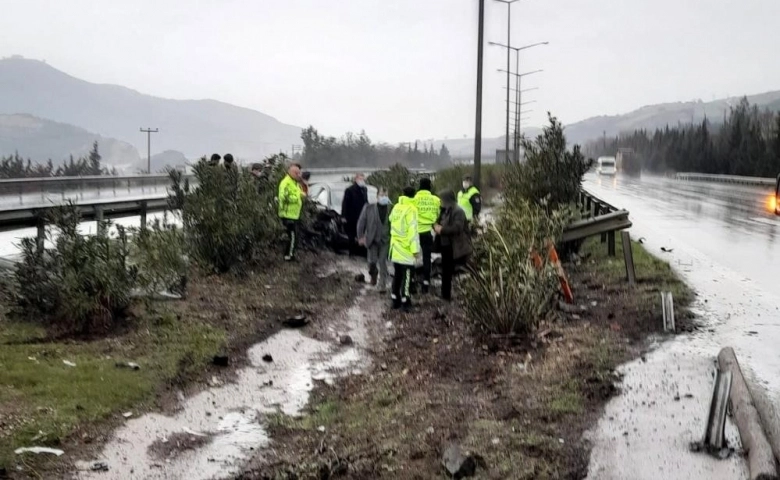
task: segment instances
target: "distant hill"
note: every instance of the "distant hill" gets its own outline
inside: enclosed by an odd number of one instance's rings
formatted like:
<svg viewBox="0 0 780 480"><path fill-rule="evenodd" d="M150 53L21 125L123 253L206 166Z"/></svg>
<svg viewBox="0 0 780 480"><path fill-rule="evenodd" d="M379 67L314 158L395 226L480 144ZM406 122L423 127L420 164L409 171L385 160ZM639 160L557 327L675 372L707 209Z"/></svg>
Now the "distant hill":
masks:
<svg viewBox="0 0 780 480"><path fill-rule="evenodd" d="M151 161L151 169L152 173L155 173L164 171L168 168L172 168L186 165L189 161L184 154L178 151L168 150L152 156ZM144 164L144 171L146 168L146 160L143 160Z"/></svg>
<svg viewBox="0 0 780 480"><path fill-rule="evenodd" d="M6 156L18 152L22 157L31 159L39 163L44 163L50 158L56 166L60 164L72 154L74 157L87 156L95 141L99 142L99 149L104 165L114 167L121 171L137 169L141 166L139 154L134 146L118 140L101 136L78 127L35 117L31 115L0 115L0 156Z"/></svg>
<svg viewBox="0 0 780 480"><path fill-rule="evenodd" d="M607 136L614 136L624 132L632 132L638 129L644 129L653 130L667 126L675 126L679 123L686 124L693 122L700 122L706 117L714 123L720 123L731 106L737 106L742 96L716 100L709 102L696 101L668 103L646 106L625 114L609 116L601 116L589 118L566 126L566 134L568 142L582 144L590 140L601 137L606 132ZM768 108L772 110L780 110L780 91L775 91L747 96L749 102L762 108Z"/></svg>
<svg viewBox="0 0 780 480"><path fill-rule="evenodd" d="M564 126L568 143L584 145L588 141L602 137L605 131L608 137L624 132L632 132L638 129L653 129L701 121L706 117L714 123L721 123L730 106L736 106L742 98L741 96L707 102L698 101L668 103L646 106L625 114L593 117ZM474 138L460 138L458 139L436 140L433 145L440 148L442 142L446 144L454 159L473 157ZM774 111L780 111L780 90L747 96L748 100L762 109L767 108ZM483 138L482 149L484 159L495 158L495 150L504 148L504 136L496 138ZM526 137L532 138L541 133L540 129L532 127L523 130Z"/></svg>
<svg viewBox="0 0 780 480"><path fill-rule="evenodd" d="M215 152L230 152L238 158L250 160L259 159L282 150L288 150L292 144L300 144L300 128L284 124L264 113L212 100L170 100L143 94L121 86L94 84L72 77L40 61L14 57L0 60L0 114L27 114L69 124L129 143L142 152L146 152L146 136L138 131L140 127L159 128L160 132L152 135L152 153L170 150L179 151L192 158Z"/></svg>

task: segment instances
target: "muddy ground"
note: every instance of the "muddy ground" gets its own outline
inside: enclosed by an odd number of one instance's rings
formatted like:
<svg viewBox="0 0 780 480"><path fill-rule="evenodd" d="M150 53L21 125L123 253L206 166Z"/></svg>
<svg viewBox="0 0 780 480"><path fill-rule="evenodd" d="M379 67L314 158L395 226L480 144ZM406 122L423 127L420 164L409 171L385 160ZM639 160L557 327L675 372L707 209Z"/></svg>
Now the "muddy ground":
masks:
<svg viewBox="0 0 780 480"><path fill-rule="evenodd" d="M693 318L682 309L691 294L674 276L669 266L649 256L638 244L634 247L638 284L631 288L625 282L620 250L616 258L606 257L606 247L596 239L585 244L582 263L567 266L577 303L586 309L577 313L560 313L557 320L542 325L533 339L523 340L486 336L473 329L460 308L427 296L413 313L386 311L372 321L389 327L374 350L374 368L364 375L344 378L332 386L319 384L303 417L273 415L267 420L273 447L259 455L238 479L358 479L391 478L420 479L443 478L442 453L455 443L474 459L477 479L578 479L586 477L590 447L582 434L595 423L607 400L617 393L615 366L644 353L646 334L662 329L658 291L671 289L676 293L679 330L694 329Z"/></svg>
<svg viewBox="0 0 780 480"><path fill-rule="evenodd" d="M330 253L304 253L298 263L286 263L270 258L267 265L247 270L241 274L205 275L193 270L186 300L165 302L138 302L125 327L101 339L53 339L42 326L16 322L7 315L0 321L0 364L8 366L0 375L0 478L70 478L77 460L96 458L105 442L111 438L113 430L126 422L125 413L132 413L132 419L149 412L174 413L184 399L214 385L232 381L237 368L247 364L247 349L283 328L283 320L302 313L313 326L328 319L355 299L359 291L352 274L337 270L338 257ZM13 449L31 445L56 447L66 452L64 456L36 455L14 455ZM161 457L172 455L170 449L194 449L202 442L175 438L159 448ZM228 366L214 365L214 356L227 357ZM129 361L139 363L140 370L117 367ZM62 359L72 359L75 367L64 365Z"/></svg>

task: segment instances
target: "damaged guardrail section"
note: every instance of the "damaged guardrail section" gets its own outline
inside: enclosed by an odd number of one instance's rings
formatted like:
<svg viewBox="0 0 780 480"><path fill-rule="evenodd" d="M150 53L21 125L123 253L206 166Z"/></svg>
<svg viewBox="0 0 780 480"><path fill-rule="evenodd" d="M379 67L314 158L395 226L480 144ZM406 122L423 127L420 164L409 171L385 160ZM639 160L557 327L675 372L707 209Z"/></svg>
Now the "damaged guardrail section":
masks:
<svg viewBox="0 0 780 480"><path fill-rule="evenodd" d="M602 243L607 243L608 255L616 256L616 232L620 231L626 270L626 278L630 285L635 283L635 275L632 246L629 234L626 230L632 226L627 210L617 208L582 189L579 196L579 205L584 218L569 225L563 231L562 242L570 242L582 240L600 234Z"/></svg>

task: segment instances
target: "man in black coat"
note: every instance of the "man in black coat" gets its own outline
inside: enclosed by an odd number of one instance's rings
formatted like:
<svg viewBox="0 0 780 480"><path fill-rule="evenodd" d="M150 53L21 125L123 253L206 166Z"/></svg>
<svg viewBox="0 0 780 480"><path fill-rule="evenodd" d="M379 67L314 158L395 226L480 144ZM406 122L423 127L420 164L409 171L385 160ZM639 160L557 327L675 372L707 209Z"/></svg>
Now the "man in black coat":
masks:
<svg viewBox="0 0 780 480"><path fill-rule="evenodd" d="M341 214L344 220L346 233L349 239L349 244L350 254L357 254L360 248L357 242L357 225L359 218L364 206L368 203L368 194L365 182L365 176L361 173L357 173L354 179L354 183L346 189L343 197Z"/></svg>

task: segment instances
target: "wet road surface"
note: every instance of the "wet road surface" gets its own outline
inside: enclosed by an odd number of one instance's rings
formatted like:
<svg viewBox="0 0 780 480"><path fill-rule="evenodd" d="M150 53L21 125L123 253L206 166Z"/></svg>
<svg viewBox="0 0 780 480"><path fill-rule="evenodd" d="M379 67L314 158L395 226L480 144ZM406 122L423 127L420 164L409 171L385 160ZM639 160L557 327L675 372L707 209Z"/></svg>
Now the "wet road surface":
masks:
<svg viewBox="0 0 780 480"><path fill-rule="evenodd" d="M591 434L594 445L589 478L600 479L638 478L748 478L744 462L736 457L723 462L687 452L688 443L701 439L713 382L714 360L720 348L732 345L747 376L755 381L775 405L780 399L780 352L777 347L780 336L780 295L775 285L775 272L780 271L779 220L770 212L770 189L708 183L684 182L656 177L628 178L620 176L613 178L588 175L584 187L603 200L630 211L633 239L645 237L645 248L671 263L698 295L694 308L703 323L702 330L664 343L647 356L622 368L624 375L623 394L609 403L604 416ZM734 444L739 442L732 425L726 431ZM660 248L672 249L671 253L663 253Z"/></svg>

